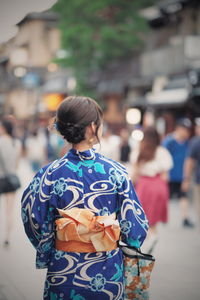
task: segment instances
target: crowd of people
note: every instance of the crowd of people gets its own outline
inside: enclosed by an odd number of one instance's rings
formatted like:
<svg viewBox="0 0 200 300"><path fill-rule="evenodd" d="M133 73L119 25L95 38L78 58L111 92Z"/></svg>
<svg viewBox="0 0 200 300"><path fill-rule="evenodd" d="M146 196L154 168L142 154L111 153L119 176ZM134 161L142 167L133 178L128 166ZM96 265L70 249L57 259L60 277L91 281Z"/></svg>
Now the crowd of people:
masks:
<svg viewBox="0 0 200 300"><path fill-rule="evenodd" d="M11 174L18 177L17 171L20 163L20 160L25 158L30 166L33 174L39 171L40 168L46 164L60 157L63 153L67 151L67 145L65 145L61 137L53 132L50 133L48 129L44 127L37 127L33 126L25 127L20 127L16 119L11 115L6 115L0 119L0 179L4 179ZM6 219L5 229L4 246L9 246L11 233L13 226L16 191L14 191L3 193L0 186L0 196L2 196L2 201L5 200L5 221Z"/></svg>
<svg viewBox="0 0 200 300"><path fill-rule="evenodd" d="M144 136L142 142L132 144L125 128L118 137L106 133L102 149L100 151L110 157L116 159L127 166L138 196L147 216L150 226L147 238L144 243L143 250L147 252L151 252L158 240L157 223L168 223L168 215L169 199L178 199L183 228L193 228L195 225L190 216L190 205L193 199L197 214L197 227L200 223L200 156L200 119L196 117L194 125L188 118L182 118L177 120L174 131L164 137L159 136L157 130L153 127L143 129ZM194 135L192 135L193 128L195 131Z"/></svg>
<svg viewBox="0 0 200 300"><path fill-rule="evenodd" d="M141 203L147 215L150 226L149 232L144 247L145 251L149 251L156 242L158 238L157 229L157 223L162 222L167 224L168 216L168 199L179 199L183 227L192 228L194 225L189 216L191 197L195 198L195 203L197 207L197 213L200 223L200 202L198 201L200 192L200 118L195 119L194 125L189 119L184 118L177 121L174 131L161 139L156 129L153 127L143 129L144 136L141 142L133 141L127 128L122 128L118 135L114 134L106 123L103 128L103 134L100 145L95 146L99 152L105 156L121 163L126 167L132 180ZM44 165L61 157L70 149L70 144L63 140L60 134L53 128L30 126L22 129L17 137L16 122L12 116L6 116L1 120L0 135L0 178L4 173L4 163L6 168L7 173L13 173L19 163L20 156L25 157L28 161L34 174L38 172ZM12 203L16 193L5 193L6 205L6 214L9 220L12 220ZM5 243L5 245L9 245L10 233L13 222L7 221ZM193 126L195 126L195 134L191 136ZM152 241L148 244L147 240Z"/></svg>

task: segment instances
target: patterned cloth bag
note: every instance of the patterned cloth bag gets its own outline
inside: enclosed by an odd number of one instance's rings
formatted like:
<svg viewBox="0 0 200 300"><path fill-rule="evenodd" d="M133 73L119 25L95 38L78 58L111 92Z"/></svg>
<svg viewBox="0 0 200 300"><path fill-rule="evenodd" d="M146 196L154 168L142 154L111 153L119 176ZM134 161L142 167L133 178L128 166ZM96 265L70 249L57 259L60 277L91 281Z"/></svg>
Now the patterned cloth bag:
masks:
<svg viewBox="0 0 200 300"><path fill-rule="evenodd" d="M121 246L124 256L124 274L125 280L124 278L125 290L125 300L129 299L136 300L149 300L149 294L150 278L153 267L154 267L155 259L152 255L143 253L138 249L134 247L128 246Z"/></svg>

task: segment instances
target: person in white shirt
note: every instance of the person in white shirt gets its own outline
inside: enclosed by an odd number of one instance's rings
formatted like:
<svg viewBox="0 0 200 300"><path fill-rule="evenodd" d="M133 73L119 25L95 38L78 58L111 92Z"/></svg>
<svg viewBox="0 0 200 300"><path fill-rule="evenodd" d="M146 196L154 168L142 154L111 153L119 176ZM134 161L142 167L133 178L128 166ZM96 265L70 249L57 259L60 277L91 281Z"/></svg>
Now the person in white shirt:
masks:
<svg viewBox="0 0 200 300"><path fill-rule="evenodd" d="M39 134L38 130L36 129L32 131L31 135L28 136L25 142L25 146L27 157L30 162L33 172L36 172L46 163L47 159L47 152L46 148L47 146L47 142L46 138L44 134Z"/></svg>
<svg viewBox="0 0 200 300"><path fill-rule="evenodd" d="M136 192L149 221L149 233L147 238L146 243L144 243L143 251L151 252L153 248L153 244L157 241L157 224L160 222L167 223L168 217L168 204L169 196L168 181L168 177L167 172L172 168L173 164L172 158L168 150L161 146L160 145L160 138L158 133L155 128L150 127L144 130L144 137L137 149L133 152L132 157L133 168L132 177L134 183L136 187Z"/></svg>
<svg viewBox="0 0 200 300"><path fill-rule="evenodd" d="M8 174L17 175L16 171L18 164L21 153L21 144L19 140L13 138L13 125L11 121L5 118L0 121L0 178L5 178ZM11 192L7 192L2 194L5 201L5 218L6 222L5 231L5 235L4 246L8 246L10 242L10 237L13 226L13 222L14 216L13 218L16 190Z"/></svg>
<svg viewBox="0 0 200 300"><path fill-rule="evenodd" d="M109 158L114 160L119 161L120 157L120 153L119 149L120 145L120 137L116 135L112 134L112 132L110 128L106 125L105 124L103 132L103 136L101 140L100 146L101 147L97 148L99 152L100 153L105 156Z"/></svg>

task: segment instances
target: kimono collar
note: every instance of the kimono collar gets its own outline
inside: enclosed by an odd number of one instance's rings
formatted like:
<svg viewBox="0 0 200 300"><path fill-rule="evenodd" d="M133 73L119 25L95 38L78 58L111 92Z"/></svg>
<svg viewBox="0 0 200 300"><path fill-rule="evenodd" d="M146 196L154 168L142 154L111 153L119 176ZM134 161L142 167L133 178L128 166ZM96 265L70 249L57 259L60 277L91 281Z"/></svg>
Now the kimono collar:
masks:
<svg viewBox="0 0 200 300"><path fill-rule="evenodd" d="M73 154L76 155L81 159L79 160L91 160L95 159L95 150L93 149L91 149L83 151L79 151L73 148L69 151Z"/></svg>

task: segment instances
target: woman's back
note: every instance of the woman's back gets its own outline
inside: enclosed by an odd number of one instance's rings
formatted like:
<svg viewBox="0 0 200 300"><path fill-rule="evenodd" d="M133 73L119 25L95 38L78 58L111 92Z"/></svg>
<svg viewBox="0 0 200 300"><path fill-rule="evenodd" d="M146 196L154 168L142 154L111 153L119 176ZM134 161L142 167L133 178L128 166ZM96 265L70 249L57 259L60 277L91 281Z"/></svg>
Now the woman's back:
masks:
<svg viewBox="0 0 200 300"><path fill-rule="evenodd" d="M143 239L146 234L147 225L147 221L144 214L139 215L138 213L141 208L136 196L130 185L128 176L123 166L112 160L108 159L92 150L80 152L72 148L65 156L44 168L37 174L23 196L23 219L26 231L31 238L34 245L37 249L37 268L43 268L48 266L47 280L45 285L50 285L56 277L61 276L57 283L62 288L67 287L70 293L77 292L76 288L70 289L70 285L81 286L86 289L85 293L81 292L81 295L86 295L85 299L89 299L90 293L95 291L98 299L120 299L123 294L122 254L119 248L109 251L102 251L90 253L81 253L81 249L77 249L76 252L65 252L54 249L54 234L52 230L55 218L59 217L58 209L62 209L68 211L73 208L81 208L88 209L97 216L110 216L117 213L122 232L127 243L129 239L136 243L139 243L138 237ZM32 226L28 223L28 215L35 215ZM130 204L130 196L135 202L135 209L128 207ZM53 292L53 288L46 290L46 300ZM42 229L42 236L38 242L38 238L41 233L37 231L37 225ZM131 226L134 221L138 231L133 231ZM68 278L65 284L60 278ZM69 272L63 272L70 266ZM34 198L34 203L30 200Z"/></svg>
<svg viewBox="0 0 200 300"><path fill-rule="evenodd" d="M59 172L59 181L55 181L52 191L54 195L58 199L61 206L62 207L70 208L74 206L82 207L91 209L95 213L99 215L110 214L117 211L117 188L122 186L122 184L125 179L125 174L126 172L123 166L109 159L108 159L92 150L88 150L83 152L79 152L72 148L67 155L58 162L64 165L52 173L52 178L57 177ZM66 185L62 183L64 178L67 180Z"/></svg>
<svg viewBox="0 0 200 300"><path fill-rule="evenodd" d="M146 176L154 176L160 174L164 172L168 172L171 167L173 166L173 162L170 154L164 147L160 146L159 145L156 149L154 158L148 161L141 164L141 166L139 175ZM139 153L139 149L135 149L132 154L132 162L134 165L137 161L137 160Z"/></svg>

